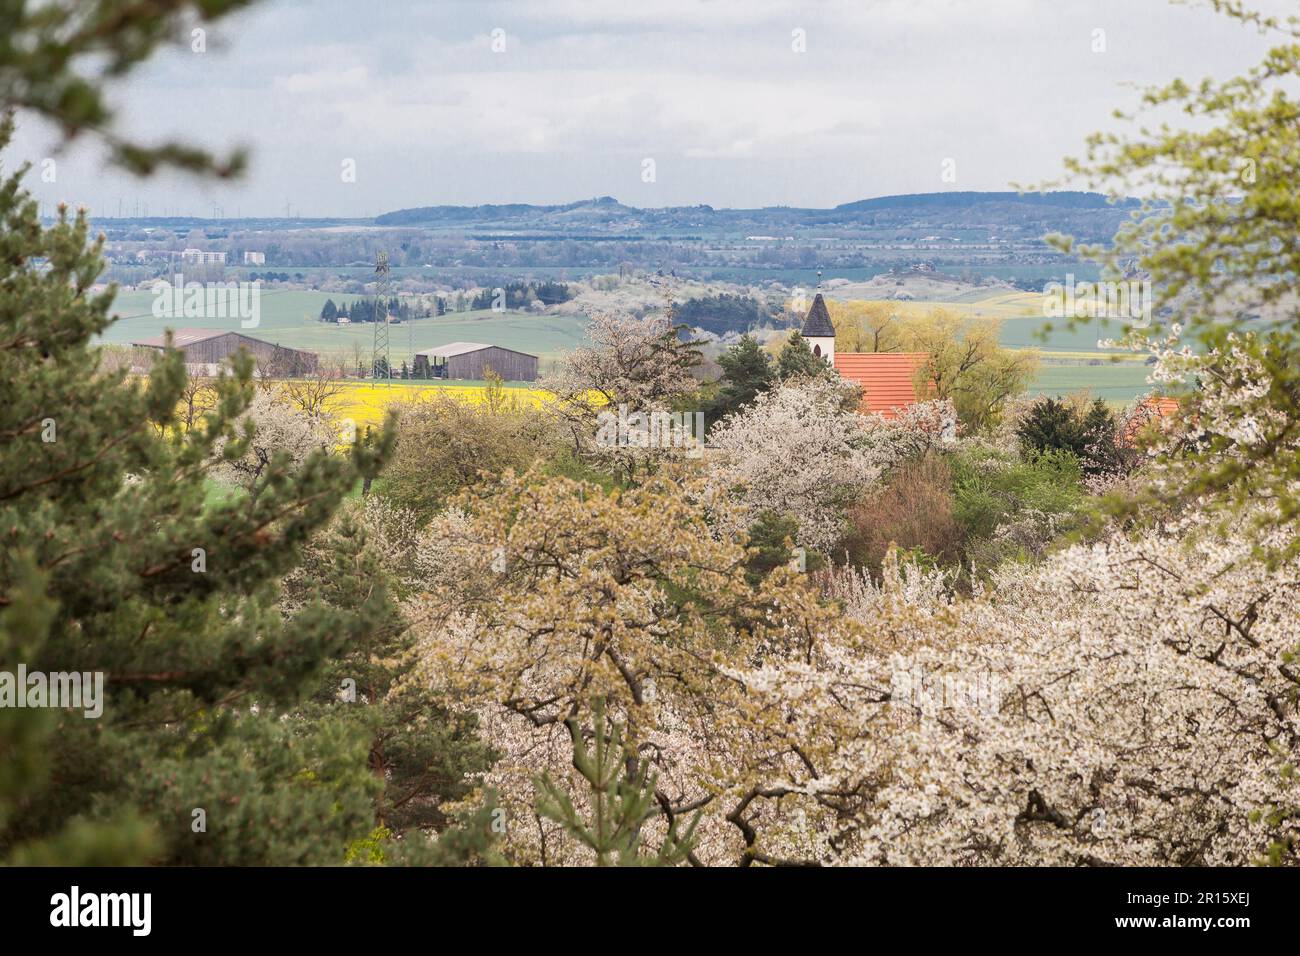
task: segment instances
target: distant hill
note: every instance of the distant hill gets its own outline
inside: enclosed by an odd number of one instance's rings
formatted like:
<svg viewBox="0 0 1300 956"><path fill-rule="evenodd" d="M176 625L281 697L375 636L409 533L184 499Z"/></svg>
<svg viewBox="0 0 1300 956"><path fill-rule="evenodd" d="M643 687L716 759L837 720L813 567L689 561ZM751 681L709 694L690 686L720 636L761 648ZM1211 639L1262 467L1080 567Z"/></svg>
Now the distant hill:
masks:
<svg viewBox="0 0 1300 956"><path fill-rule="evenodd" d="M1135 199L1125 199L1113 204L1107 197L1099 193L1076 191L1056 191L1043 193L953 191L949 192L898 195L861 200L836 206L835 210L860 211L914 207L928 207L963 208L972 206L996 204L1055 207L1077 209L1097 209L1110 207L1129 209L1138 207L1141 203Z"/></svg>
<svg viewBox="0 0 1300 956"><path fill-rule="evenodd" d="M583 213L607 217L612 215L635 214L637 210L624 206L611 197L600 198L560 205L490 204L475 206L432 206L399 210L375 217L375 225L394 226L457 223L469 223L485 225L500 222L532 222L561 220L567 218L580 218Z"/></svg>
<svg viewBox="0 0 1300 956"><path fill-rule="evenodd" d="M1109 238L1139 202L1131 198L1112 203L1099 193L1071 191L1036 193L951 191L864 199L827 209L788 207L752 209L719 209L710 206L635 208L608 196L560 205L517 204L470 206L431 206L398 210L376 217L375 225L399 227L460 228L542 235L581 232L597 235L644 236L695 234L807 239L827 235L842 238L874 236L925 238L932 234L960 234L968 242L984 238L1035 239L1049 232L1063 231L1082 239Z"/></svg>

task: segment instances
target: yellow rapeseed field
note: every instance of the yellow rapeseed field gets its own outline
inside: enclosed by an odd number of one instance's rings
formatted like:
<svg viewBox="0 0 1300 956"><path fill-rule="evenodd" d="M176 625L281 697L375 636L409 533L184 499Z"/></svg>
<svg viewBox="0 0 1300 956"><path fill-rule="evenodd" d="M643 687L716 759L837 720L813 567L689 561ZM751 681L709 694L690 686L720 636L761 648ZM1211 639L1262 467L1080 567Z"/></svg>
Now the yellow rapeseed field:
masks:
<svg viewBox="0 0 1300 956"><path fill-rule="evenodd" d="M388 407L441 395L472 404L481 404L486 398L485 387L401 382L378 384L367 381L349 381L341 383L341 391L328 400L326 407L331 417L337 420L350 419L359 425L380 424ZM502 395L508 401L517 401L532 407L539 407L552 398L552 394L542 389L528 388L503 388Z"/></svg>

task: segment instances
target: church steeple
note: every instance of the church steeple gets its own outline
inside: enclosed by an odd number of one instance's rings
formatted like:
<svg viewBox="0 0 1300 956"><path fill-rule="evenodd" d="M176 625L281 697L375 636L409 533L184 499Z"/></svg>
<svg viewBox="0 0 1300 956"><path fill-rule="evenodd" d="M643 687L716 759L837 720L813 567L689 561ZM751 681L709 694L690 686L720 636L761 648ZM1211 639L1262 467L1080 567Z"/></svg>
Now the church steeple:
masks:
<svg viewBox="0 0 1300 956"><path fill-rule="evenodd" d="M822 294L818 292L815 297L802 328L802 335L815 355L821 357L829 364L834 365L835 330Z"/></svg>

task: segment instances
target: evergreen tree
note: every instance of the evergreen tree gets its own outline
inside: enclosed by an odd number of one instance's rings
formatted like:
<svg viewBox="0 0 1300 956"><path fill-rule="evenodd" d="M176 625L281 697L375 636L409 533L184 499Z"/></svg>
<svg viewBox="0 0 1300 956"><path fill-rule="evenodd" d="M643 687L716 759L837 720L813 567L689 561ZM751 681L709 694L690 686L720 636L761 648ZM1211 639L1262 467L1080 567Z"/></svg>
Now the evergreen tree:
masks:
<svg viewBox="0 0 1300 956"><path fill-rule="evenodd" d="M706 422L710 424L748 404L760 393L770 388L777 378L771 358L752 336L746 335L719 357L718 362L723 371L723 378L718 392L705 408Z"/></svg>
<svg viewBox="0 0 1300 956"><path fill-rule="evenodd" d="M750 552L746 564L746 579L756 587L770 572L779 567L791 565L792 561L799 561L801 570L808 572L817 571L825 567L825 558L817 552L796 551L794 544L799 528L799 520L793 515L780 513L769 509L760 513L756 522L750 527L748 546Z"/></svg>
<svg viewBox="0 0 1300 956"><path fill-rule="evenodd" d="M212 499L206 474L214 459L246 454L253 432L238 421L252 399L252 360L243 354L213 386L214 404L191 429L177 427L186 380L182 353L168 349L142 383L102 369L92 340L109 326L113 292L89 292L103 268L100 242L89 244L86 218L61 208L53 228L41 228L35 202L20 188L24 166L0 184L0 450L0 671L83 676L82 707L0 708L0 860L18 863L320 863L342 861L347 845L371 828L376 781L366 766L368 738L344 719L329 717L309 725L282 719L333 655L364 634L364 616L340 615L318 600L282 615L278 582L293 566L303 542L324 525L358 479L374 475L392 445L392 429L346 456L318 451L296 468L278 451L247 493ZM165 164L196 170L235 170L183 145L142 148L118 137L91 78L70 65L94 52L114 75L125 74L193 13L214 20L240 2L176 2L128 9L111 0L72 4L54 0L30 12L22 5L0 13L7 44L0 57L0 107L20 105L60 121L67 136L94 130L118 162L140 173ZM0 149L10 141L12 121L0 122Z"/></svg>
<svg viewBox="0 0 1300 956"><path fill-rule="evenodd" d="M1093 474L1109 469L1116 464L1119 454L1119 448L1117 444L1117 426L1114 414L1102 399L1098 398L1092 404L1082 420L1080 425L1084 440L1084 455L1082 462L1085 474Z"/></svg>
<svg viewBox="0 0 1300 956"><path fill-rule="evenodd" d="M102 269L98 244L88 248L84 214L41 230L34 201L19 191L16 175L0 186L0 334L12 346L0 352L0 434L6 436L0 463L0 607L6 608L6 670L104 674L103 716L90 720L77 711L36 712L34 730L9 731L0 745L10 763L13 736L36 741L47 727L39 760L27 763L0 837L0 852L23 858L73 828L126 817L143 821L152 837L148 858L159 862L254 863L338 862L344 844L368 826L372 783L364 772L365 738L330 720L310 727L281 722L279 715L310 683L330 656L358 636L359 624L312 603L286 620L276 611L277 581L293 566L298 548L331 514L360 476L374 474L392 441L357 449L349 459L318 451L295 472L283 453L275 453L249 493L210 504L204 471L223 440L229 457L243 456L250 441L235 425L253 395L249 357L214 384L216 402L201 426L179 434L174 426L186 379L181 352L166 352L142 386L99 370L90 339L110 325L111 293L90 297L87 290ZM15 642L13 621L41 620L29 641ZM44 271L28 265L38 255L48 260ZM10 727L34 713L21 710Z"/></svg>
<svg viewBox="0 0 1300 956"><path fill-rule="evenodd" d="M1017 436L1023 447L1040 453L1052 450L1064 450L1081 459L1085 453L1087 441L1082 425L1071 408L1061 401L1053 398L1044 398L1033 406L1029 413L1017 428Z"/></svg>
<svg viewBox="0 0 1300 956"><path fill-rule="evenodd" d="M16 109L43 117L57 127L68 140L90 135L102 142L112 162L130 172L144 176L164 167L225 177L238 175L247 163L242 150L220 160L186 143L168 142L148 147L120 135L115 128L115 114L104 98L103 85L109 80L119 80L183 31L186 36L196 23L209 25L250 4L254 0L157 0L147 3L127 3L122 0L44 0L40 3L9 2L0 6L0 117Z"/></svg>
<svg viewBox="0 0 1300 956"><path fill-rule="evenodd" d="M465 775L489 769L492 754L476 737L473 717L452 714L424 682L413 678L414 639L395 603L415 590L417 577L408 554L383 550L376 539L393 540L410 534L409 516L372 500L368 505L353 504L343 510L333 527L306 548L302 568L285 582L285 592L291 606L320 600L350 626L356 638L325 668L312 697L296 713L309 726L335 719L366 741L365 763L375 784L372 829L363 845L368 846L370 862L393 862L397 845L425 830L445 831L455 823L440 811L441 803L463 797L469 789ZM487 848L483 839L470 843L479 852ZM484 828L475 831L482 839L490 832Z"/></svg>
<svg viewBox="0 0 1300 956"><path fill-rule="evenodd" d="M1017 437L1025 449L1040 454L1052 451L1068 451L1077 459L1084 474L1095 475L1115 466L1118 454L1115 418L1103 400L1097 398L1082 415L1058 399L1045 398L1035 404L1017 429Z"/></svg>
<svg viewBox="0 0 1300 956"><path fill-rule="evenodd" d="M689 860L700 815L698 811L681 831L675 819L670 822L661 846L653 850L643 846L643 826L661 813L655 795L656 780L648 761L635 761L625 745L622 726L606 718L603 699L595 698L592 703L593 713L592 746L588 750L580 720L574 716L565 721L573 746L573 765L589 789L586 801L590 808L586 815L580 812L566 791L545 772L535 780L538 815L559 823L571 837L593 852L597 866L674 866Z"/></svg>
<svg viewBox="0 0 1300 956"><path fill-rule="evenodd" d="M814 355L800 332L796 329L782 349L778 357L777 368L778 377L782 380L799 377L816 377L826 374L829 367L823 359Z"/></svg>
<svg viewBox="0 0 1300 956"><path fill-rule="evenodd" d="M321 321L333 323L337 321L339 313L337 306L330 297L323 306L320 317Z"/></svg>

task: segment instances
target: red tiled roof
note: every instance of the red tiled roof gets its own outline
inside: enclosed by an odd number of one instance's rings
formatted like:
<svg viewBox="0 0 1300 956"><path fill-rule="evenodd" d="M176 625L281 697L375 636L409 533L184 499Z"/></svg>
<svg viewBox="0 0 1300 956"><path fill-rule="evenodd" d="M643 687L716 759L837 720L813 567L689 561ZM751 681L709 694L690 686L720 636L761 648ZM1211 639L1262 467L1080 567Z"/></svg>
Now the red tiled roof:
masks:
<svg viewBox="0 0 1300 956"><path fill-rule="evenodd" d="M1168 417L1178 412L1180 405L1179 400L1163 396L1150 396L1143 401L1142 406L1149 408L1158 413L1161 418Z"/></svg>
<svg viewBox="0 0 1300 956"><path fill-rule="evenodd" d="M928 353L837 353L834 358L834 366L842 378L858 383L863 388L863 398L860 410L867 413L877 412L888 418L895 417L895 409L904 408L919 401L914 383L916 373L928 360Z"/></svg>
<svg viewBox="0 0 1300 956"><path fill-rule="evenodd" d="M1125 445L1133 445L1144 428L1157 422L1162 422L1177 415L1182 407L1177 399L1164 396L1152 395L1143 399L1134 410L1121 437Z"/></svg>

